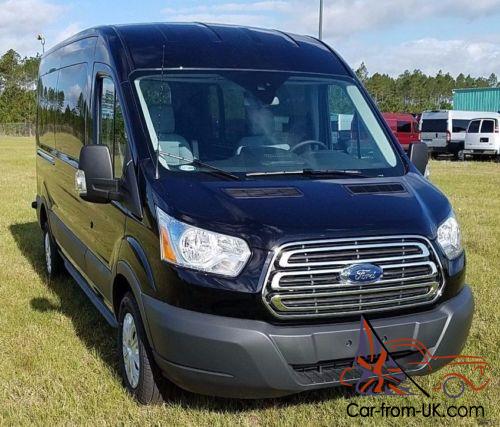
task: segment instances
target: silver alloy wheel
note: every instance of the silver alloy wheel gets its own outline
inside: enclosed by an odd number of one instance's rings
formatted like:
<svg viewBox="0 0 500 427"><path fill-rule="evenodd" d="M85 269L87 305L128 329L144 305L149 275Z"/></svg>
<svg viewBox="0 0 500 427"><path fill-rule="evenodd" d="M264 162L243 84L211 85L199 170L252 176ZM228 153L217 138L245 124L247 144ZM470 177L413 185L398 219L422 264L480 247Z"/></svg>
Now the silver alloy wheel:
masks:
<svg viewBox="0 0 500 427"><path fill-rule="evenodd" d="M123 320L122 331L122 348L124 365L127 378L132 388L136 388L139 382L140 367L139 346L136 325L133 317L131 313L126 313L126 314Z"/></svg>
<svg viewBox="0 0 500 427"><path fill-rule="evenodd" d="M467 160L466 159L465 155L464 150L459 150L457 154L457 156L458 160L463 161Z"/></svg>
<svg viewBox="0 0 500 427"><path fill-rule="evenodd" d="M52 273L52 258L51 245L49 232L45 232L44 243L45 248L46 268L49 275Z"/></svg>

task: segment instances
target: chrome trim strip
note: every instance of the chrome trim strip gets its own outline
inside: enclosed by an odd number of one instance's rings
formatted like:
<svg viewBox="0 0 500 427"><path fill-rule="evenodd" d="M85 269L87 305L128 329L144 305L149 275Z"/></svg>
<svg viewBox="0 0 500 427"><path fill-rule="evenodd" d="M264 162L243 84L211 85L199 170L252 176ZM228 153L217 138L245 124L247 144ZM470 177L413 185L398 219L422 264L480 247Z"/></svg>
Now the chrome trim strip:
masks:
<svg viewBox="0 0 500 427"><path fill-rule="evenodd" d="M343 309L351 307L358 307L360 308L359 312L363 312L362 307L369 307L384 304L389 305L393 303L400 307L404 307L408 305L403 302L409 301L421 300L432 295L438 285L436 282L426 294L408 297L388 299L381 301L372 301L343 304L317 305L313 307L290 307L285 304L286 300L280 296L273 296L270 301L277 307L282 307L282 311L304 312ZM290 296L286 296L287 299L295 299ZM353 313L348 311L344 313ZM310 302L314 304L314 301ZM339 315L336 312L335 315Z"/></svg>
<svg viewBox="0 0 500 427"><path fill-rule="evenodd" d="M75 159L63 153L58 151L57 156L58 159L67 164L75 169L78 169L79 167L79 162Z"/></svg>
<svg viewBox="0 0 500 427"><path fill-rule="evenodd" d="M274 275L271 281L271 288L274 290L284 289L283 290L317 289L330 288L345 288L354 287L359 288L360 285L352 284L346 284L338 282L333 282L332 284L304 285L280 285L281 278L289 276L309 276L326 273L337 273L341 271L341 269L337 269L333 270L328 270L316 271L312 270L308 272L301 271L299 272L279 272ZM438 273L436 265L431 262L424 262L420 263L417 263L402 265L383 266L386 267L409 267L414 266L427 265L432 269L431 273L424 275L390 279L382 279L370 285L361 285L367 287L377 285L381 285L389 283L406 282L416 280L426 279L435 277ZM313 282L317 277L309 279ZM389 268L384 268L385 272Z"/></svg>
<svg viewBox="0 0 500 427"><path fill-rule="evenodd" d="M40 157L53 165L55 164L55 160L54 156L53 156L42 149L41 148L37 148L37 155Z"/></svg>
<svg viewBox="0 0 500 427"><path fill-rule="evenodd" d="M430 282L426 282L415 284L397 286L393 286L382 288L379 287L375 288L358 290L354 289L342 291L314 293L281 294L277 295L281 300L306 299L326 298L339 296L360 295L368 294L369 295L379 293L404 290L409 289L426 288L430 286L435 287L439 285L439 283L435 281ZM275 297L274 294L271 299Z"/></svg>
<svg viewBox="0 0 500 427"><path fill-rule="evenodd" d="M261 280L262 292L261 297L264 304L273 316L280 319L301 319L323 317L335 317L341 315L349 315L373 312L380 312L424 305L430 305L441 296L445 283L441 261L431 241L427 237L416 235L396 235L392 236L382 236L347 238L303 241L286 243L274 249L267 265L267 270L263 272ZM421 295L417 299L433 296L433 298L425 301L417 302L412 301L404 304L397 304L402 299L396 300L396 304L386 307L380 307L373 309L368 308L357 311L340 311L324 313L292 313L284 306L284 313L277 312L267 299L270 293L280 289L291 294L293 290L301 290L296 286L282 287L274 288L270 287L270 275L274 272L278 257L282 256L286 249L295 246L335 243L344 242L344 243L355 242L369 243L369 241L378 241L374 245L380 244L380 240L391 244L390 240L408 240L408 245L417 245L423 242L428 253L427 257L432 256L432 260L413 263L393 264L402 267L408 267L430 263L433 267L432 274L441 274L441 279L437 287L430 290L435 294ZM304 271L278 271L276 275L282 273L289 275L313 275L324 273L339 272L339 269L319 269ZM432 277L417 276L401 279L389 279L376 283L379 284L419 280ZM332 285L310 285L306 287L312 291L319 289L332 288ZM392 242L401 245L407 242ZM296 264L289 265L295 267L301 266ZM386 269L393 266L381 266ZM357 260L353 260L349 263L354 264ZM422 258L427 256L420 254ZM364 260L358 262L370 262ZM307 266L312 267L308 262ZM332 247L326 249L332 250ZM287 294L285 297L291 296Z"/></svg>
<svg viewBox="0 0 500 427"><path fill-rule="evenodd" d="M423 253L404 256L391 257L365 258L359 258L359 262L364 262L368 263L373 262L379 262L406 259L414 259L429 256L429 250L424 244L417 242L410 242L407 244L402 243L382 244L374 244L352 245L333 247L326 247L306 249L298 249L286 252L280 257L279 262L280 267L295 267L306 266L310 267L314 266L331 265L345 265L352 264L354 260L324 261L314 262L290 263L289 260L293 255L303 253L333 252L332 254L337 251L358 249L383 248L388 248L392 247L396 248L405 246L412 247L418 247Z"/></svg>

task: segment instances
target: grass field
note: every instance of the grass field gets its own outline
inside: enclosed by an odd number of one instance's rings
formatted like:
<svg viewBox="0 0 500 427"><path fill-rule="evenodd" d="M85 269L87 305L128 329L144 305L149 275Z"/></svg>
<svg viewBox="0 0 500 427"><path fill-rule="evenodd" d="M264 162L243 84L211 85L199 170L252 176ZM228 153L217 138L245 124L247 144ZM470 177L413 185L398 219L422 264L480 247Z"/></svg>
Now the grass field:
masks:
<svg viewBox="0 0 500 427"><path fill-rule="evenodd" d="M421 401L450 405L483 405L485 412L484 418L464 418L458 421L465 424L500 425L499 375L500 331L499 313L500 303L500 164L485 162L458 163L442 161L431 163L431 179L452 201L461 224L468 255L467 281L472 284L476 299L476 310L471 333L464 354L485 356L491 364L491 383L485 391L477 393L469 391L457 401L445 399L443 393L436 393L429 399L418 396L406 398L370 398L355 396L341 389L309 393L281 399L258 401L225 400L198 396L176 389L170 390L167 403L156 407L143 407L135 403L122 388L117 366L114 332L99 315L74 282L69 277L50 282L44 273L41 235L30 203L35 197L35 158L33 141L19 138L0 138L0 425L37 424L107 424L220 425L349 425L355 423L378 425L382 423L417 425L437 422L450 425L458 422L456 418L426 418L388 419L379 418L353 419L346 416L346 407L351 400L361 405L379 405L383 399L387 405L421 405ZM431 389L438 379L440 373L417 380L427 389Z"/></svg>

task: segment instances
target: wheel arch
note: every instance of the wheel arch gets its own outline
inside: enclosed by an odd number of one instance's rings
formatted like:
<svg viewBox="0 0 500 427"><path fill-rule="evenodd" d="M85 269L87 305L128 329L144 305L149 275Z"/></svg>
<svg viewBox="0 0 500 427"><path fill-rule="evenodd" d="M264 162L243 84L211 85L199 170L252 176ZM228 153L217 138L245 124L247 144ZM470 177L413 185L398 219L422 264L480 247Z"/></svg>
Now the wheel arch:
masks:
<svg viewBox="0 0 500 427"><path fill-rule="evenodd" d="M142 320L149 344L153 348L153 343L149 328L147 314L146 314L142 298L142 294L143 294L140 283L137 276L128 262L124 260L120 260L117 264L115 277L113 281L112 293L113 299L112 304L115 317L119 322L119 309L122 298L129 291L133 294L139 308Z"/></svg>

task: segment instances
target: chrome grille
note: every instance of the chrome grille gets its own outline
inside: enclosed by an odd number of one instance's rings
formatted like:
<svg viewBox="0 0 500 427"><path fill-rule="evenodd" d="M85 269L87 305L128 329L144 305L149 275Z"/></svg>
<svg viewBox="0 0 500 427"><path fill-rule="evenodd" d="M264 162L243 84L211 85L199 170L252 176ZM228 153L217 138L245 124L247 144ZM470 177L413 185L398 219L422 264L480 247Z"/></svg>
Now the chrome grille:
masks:
<svg viewBox="0 0 500 427"><path fill-rule="evenodd" d="M302 242L286 244L276 250L265 277L263 289L263 301L274 316L281 318L294 318L329 317L392 310L432 303L441 293L443 282L439 260L430 242L425 238L418 236L399 236L395 237L376 237ZM362 263L371 263L383 268L383 276L376 282L371 284L347 283L341 281L340 274L345 267Z"/></svg>

